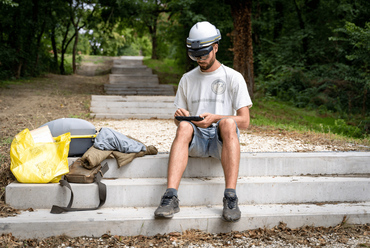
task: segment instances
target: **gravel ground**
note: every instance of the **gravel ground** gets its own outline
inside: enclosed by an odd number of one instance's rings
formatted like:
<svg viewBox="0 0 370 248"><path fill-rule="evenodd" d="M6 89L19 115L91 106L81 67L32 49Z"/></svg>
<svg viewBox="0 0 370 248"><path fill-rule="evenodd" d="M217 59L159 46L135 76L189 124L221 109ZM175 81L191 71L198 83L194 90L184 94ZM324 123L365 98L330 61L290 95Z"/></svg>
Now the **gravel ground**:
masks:
<svg viewBox="0 0 370 248"><path fill-rule="evenodd" d="M260 132L252 127L251 129L245 130L241 130L240 135L241 152L300 152L335 151L341 151L358 150L355 144L345 143L340 142L336 144L332 140L318 139L312 139L313 134L307 139L296 133L277 132ZM176 133L176 126L173 120L141 120L137 119L117 120L99 120L95 119L90 122L96 127L97 130L103 127L110 128L123 134L128 135L139 140L146 145L154 145L162 154L170 151L171 145Z"/></svg>

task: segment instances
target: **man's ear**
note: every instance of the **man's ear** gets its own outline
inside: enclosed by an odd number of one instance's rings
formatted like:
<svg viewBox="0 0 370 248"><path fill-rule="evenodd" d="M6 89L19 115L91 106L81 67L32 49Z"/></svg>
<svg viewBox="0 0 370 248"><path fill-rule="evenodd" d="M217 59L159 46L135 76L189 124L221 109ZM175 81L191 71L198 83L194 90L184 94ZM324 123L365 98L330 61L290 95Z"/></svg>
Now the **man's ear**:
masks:
<svg viewBox="0 0 370 248"><path fill-rule="evenodd" d="M216 54L218 50L218 44L214 44L214 47L213 47L215 51Z"/></svg>

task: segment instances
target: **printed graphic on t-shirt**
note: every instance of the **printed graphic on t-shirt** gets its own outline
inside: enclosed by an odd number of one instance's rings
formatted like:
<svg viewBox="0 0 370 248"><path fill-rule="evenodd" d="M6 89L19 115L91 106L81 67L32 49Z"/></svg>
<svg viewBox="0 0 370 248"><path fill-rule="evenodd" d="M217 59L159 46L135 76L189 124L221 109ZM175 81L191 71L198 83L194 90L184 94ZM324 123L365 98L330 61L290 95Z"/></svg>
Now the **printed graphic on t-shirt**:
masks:
<svg viewBox="0 0 370 248"><path fill-rule="evenodd" d="M210 103L214 102L218 102L223 104L224 102L224 100L220 99L209 99L201 98L203 99L196 100L192 100L193 105L194 104L204 102L210 102Z"/></svg>
<svg viewBox="0 0 370 248"><path fill-rule="evenodd" d="M222 95L226 90L226 84L223 80L219 79L218 79L214 81L211 86L213 92L218 95Z"/></svg>

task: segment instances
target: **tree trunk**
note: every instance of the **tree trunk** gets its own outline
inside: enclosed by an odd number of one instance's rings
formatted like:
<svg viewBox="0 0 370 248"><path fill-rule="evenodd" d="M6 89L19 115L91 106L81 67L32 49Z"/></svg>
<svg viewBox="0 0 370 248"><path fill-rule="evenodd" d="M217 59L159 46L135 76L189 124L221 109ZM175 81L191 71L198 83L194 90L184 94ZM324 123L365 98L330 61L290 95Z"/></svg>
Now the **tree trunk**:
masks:
<svg viewBox="0 0 370 248"><path fill-rule="evenodd" d="M21 60L17 63L15 73L15 78L18 79L20 78L23 64L23 60Z"/></svg>
<svg viewBox="0 0 370 248"><path fill-rule="evenodd" d="M3 30L3 26L1 22L0 24L0 43L2 43L3 45L4 41L3 34L4 33Z"/></svg>
<svg viewBox="0 0 370 248"><path fill-rule="evenodd" d="M366 113L367 113L366 108L366 101L367 103L366 99L368 90L365 86L364 89L364 94L363 99L362 114L364 118Z"/></svg>
<svg viewBox="0 0 370 248"><path fill-rule="evenodd" d="M152 59L156 59L154 60L158 59L157 52L157 39L156 34L153 34L152 37Z"/></svg>
<svg viewBox="0 0 370 248"><path fill-rule="evenodd" d="M41 30L37 37L36 52L36 59L35 64L33 68L33 71L37 70L37 69L39 62L39 51L41 44L41 39L44 33L45 28L46 24L45 20L42 25ZM38 74L34 73L34 77L35 76Z"/></svg>
<svg viewBox="0 0 370 248"><path fill-rule="evenodd" d="M51 40L53 51L54 58L53 59L53 67L52 65L53 71L54 73L58 73L58 54L56 42L55 33L55 27L53 27L51 31Z"/></svg>
<svg viewBox="0 0 370 248"><path fill-rule="evenodd" d="M60 69L59 67L60 73L61 75L65 75L64 60L64 53L62 50L61 54L60 67Z"/></svg>
<svg viewBox="0 0 370 248"><path fill-rule="evenodd" d="M239 71L243 76L247 84L248 90L250 95L253 100L254 96L254 80L253 57L252 32L251 17L252 4L252 0L228 0L227 3L231 4L231 8L234 26L233 37L233 46L234 58L233 62L235 70Z"/></svg>
<svg viewBox="0 0 370 248"><path fill-rule="evenodd" d="M76 64L76 54L77 50L78 38L78 29L75 29L75 39L73 47L72 62L73 74L76 74L76 69L77 71Z"/></svg>
<svg viewBox="0 0 370 248"><path fill-rule="evenodd" d="M305 31L305 24L303 20L302 13L302 12L299 8L297 2L297 0L294 0L295 7L299 23L300 28L304 33ZM303 54L306 54L308 50L308 40L307 36L304 36L303 40L302 38L302 44Z"/></svg>
<svg viewBox="0 0 370 248"><path fill-rule="evenodd" d="M152 54L151 58L154 59L158 59L157 48L157 18L155 18L155 20L153 22L153 26L148 26L149 31L152 39Z"/></svg>
<svg viewBox="0 0 370 248"><path fill-rule="evenodd" d="M64 57L68 46L73 39L74 39L75 35L74 33L71 38L67 41L68 34L69 32L69 28L71 23L68 23L66 28L66 32L65 32L61 47L61 56L60 69L60 73L63 75L65 75L64 61Z"/></svg>
<svg viewBox="0 0 370 248"><path fill-rule="evenodd" d="M284 6L282 2L276 1L275 4L275 18L273 36L273 41L277 41L283 29L284 10Z"/></svg>

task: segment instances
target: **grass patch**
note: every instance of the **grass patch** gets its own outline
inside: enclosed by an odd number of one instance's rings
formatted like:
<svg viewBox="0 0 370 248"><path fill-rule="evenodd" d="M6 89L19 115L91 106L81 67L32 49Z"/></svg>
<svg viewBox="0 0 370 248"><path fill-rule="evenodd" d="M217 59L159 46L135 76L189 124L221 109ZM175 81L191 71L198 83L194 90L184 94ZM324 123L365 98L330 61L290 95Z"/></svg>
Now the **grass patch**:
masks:
<svg viewBox="0 0 370 248"><path fill-rule="evenodd" d="M317 111L293 107L286 103L273 100L265 100L262 98L254 100L254 104L250 111L251 115L251 124L257 126L268 126L276 129L280 129L288 131L311 132L330 134L334 134L341 139L351 140L355 139L365 145L370 145L370 139L369 135L363 132L360 127L349 124L343 119L338 118L335 114L328 114L324 117L321 117Z"/></svg>
<svg viewBox="0 0 370 248"><path fill-rule="evenodd" d="M70 118L76 118L81 119L88 118L86 119L94 118L89 114L91 113L80 113L78 114L71 114L67 117Z"/></svg>
<svg viewBox="0 0 370 248"><path fill-rule="evenodd" d="M13 139L9 137L8 138L4 138L0 140L0 146L4 145L8 145L11 144Z"/></svg>
<svg viewBox="0 0 370 248"><path fill-rule="evenodd" d="M13 138L7 137L9 138L4 138L0 139L0 165L2 165L7 161L9 156L8 155L8 148L12 142Z"/></svg>
<svg viewBox="0 0 370 248"><path fill-rule="evenodd" d="M157 74L159 78L159 82L162 84L169 84L177 86L181 78L181 77L185 72L176 62L174 59L154 60L149 58L145 58L143 61L144 64L153 70L153 73Z"/></svg>
<svg viewBox="0 0 370 248"><path fill-rule="evenodd" d="M16 78L10 80L6 80L0 81L0 88L8 88L12 85L21 85L26 83L30 83L31 81L32 80L26 78L18 79L14 79Z"/></svg>

